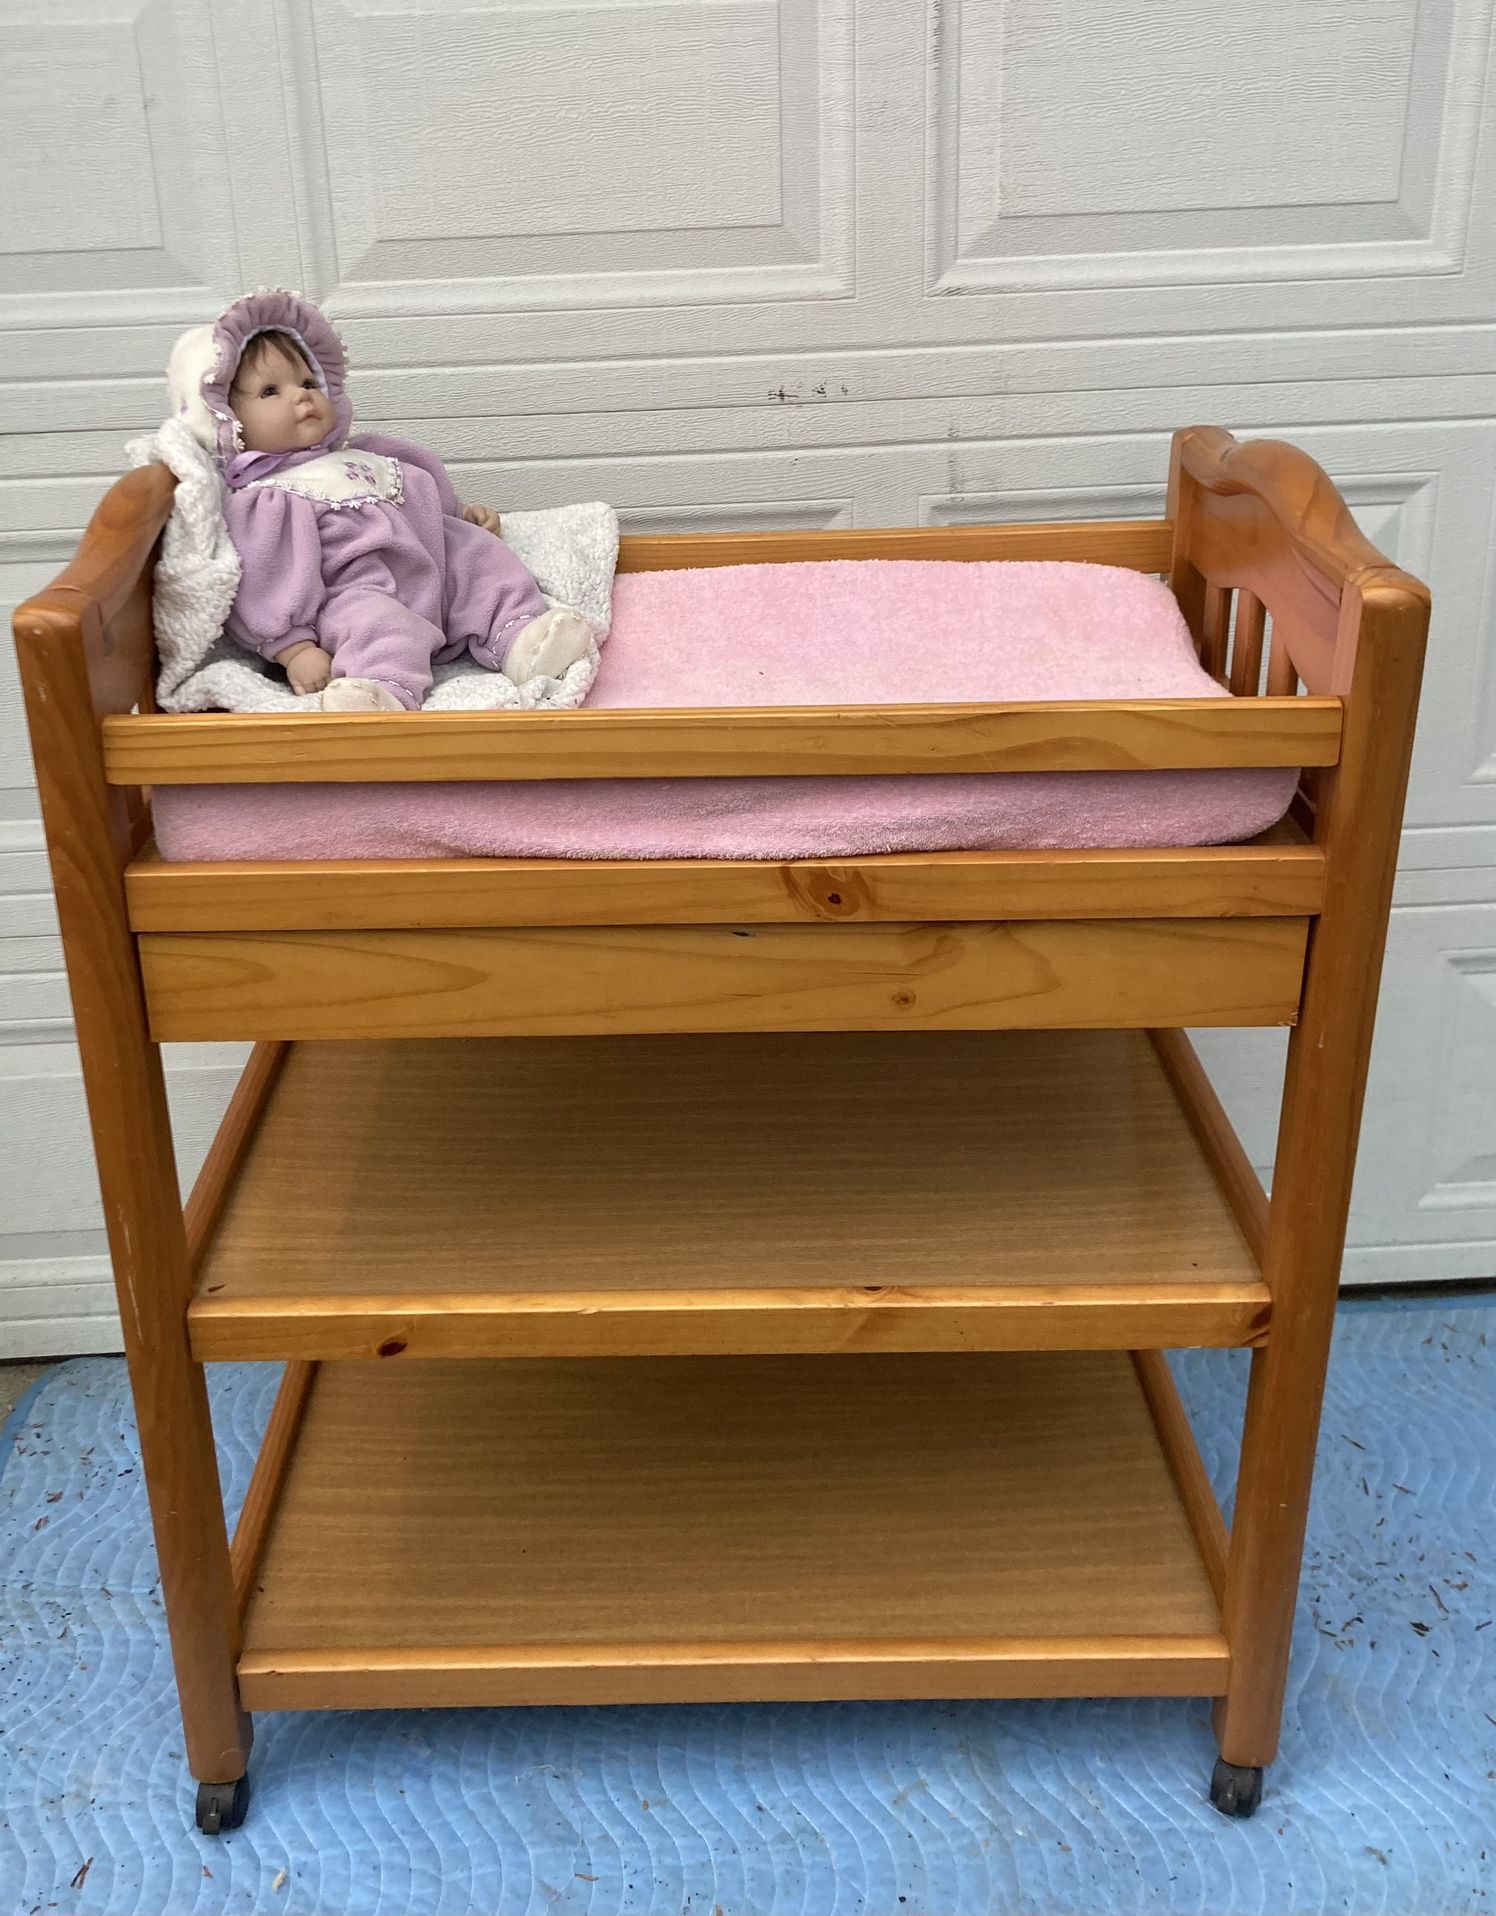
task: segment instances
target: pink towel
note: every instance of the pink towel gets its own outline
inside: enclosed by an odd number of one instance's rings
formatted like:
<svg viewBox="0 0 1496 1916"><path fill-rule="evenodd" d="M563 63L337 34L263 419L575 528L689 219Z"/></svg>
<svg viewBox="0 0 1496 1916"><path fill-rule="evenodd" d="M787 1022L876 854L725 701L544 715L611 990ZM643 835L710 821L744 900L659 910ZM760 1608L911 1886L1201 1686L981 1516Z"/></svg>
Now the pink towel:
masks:
<svg viewBox="0 0 1496 1916"><path fill-rule="evenodd" d="M537 856L585 858L729 857L767 860L916 850L1160 846L1231 842L1258 834L1283 815L1297 780L1293 770L584 781L436 785L160 787L153 798L159 848L176 860ZM976 702L1015 700L1229 696L1202 670L1173 596L1155 579L1124 569L1071 563L848 561L625 574L615 583L614 624L589 706L629 707Z"/></svg>

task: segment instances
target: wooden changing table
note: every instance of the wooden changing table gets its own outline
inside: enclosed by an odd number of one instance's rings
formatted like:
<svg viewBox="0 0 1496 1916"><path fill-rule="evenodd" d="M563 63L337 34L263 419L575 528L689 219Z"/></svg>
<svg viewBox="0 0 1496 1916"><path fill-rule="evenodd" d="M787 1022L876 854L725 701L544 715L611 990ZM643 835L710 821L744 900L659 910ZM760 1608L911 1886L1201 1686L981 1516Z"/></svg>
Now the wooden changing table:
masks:
<svg viewBox="0 0 1496 1916"><path fill-rule="evenodd" d="M1249 1815L1276 1747L1310 1479L1428 615L1427 591L1365 543L1325 474L1291 447L1198 428L1175 436L1166 520L624 540L625 569L838 557L1090 559L1167 576L1210 668L1237 700L711 712L249 717L152 713L151 563L173 488L161 467L131 473L106 495L71 566L14 620L201 1828L243 1818L252 1708L858 1697L1205 1695L1217 1698L1216 1806ZM1251 844L1197 850L973 853L760 864L477 860L167 865L150 845L150 788L173 783L1229 767L1303 767L1292 818ZM1270 1203L1182 1032L1197 1024L1293 1024ZM1253 1349L1233 1527L1223 1524L1162 1351L1194 1344ZM178 1195L159 1044L185 1038L259 1041L184 1213ZM220 1495L203 1366L224 1359L285 1359L285 1375L232 1544Z"/></svg>

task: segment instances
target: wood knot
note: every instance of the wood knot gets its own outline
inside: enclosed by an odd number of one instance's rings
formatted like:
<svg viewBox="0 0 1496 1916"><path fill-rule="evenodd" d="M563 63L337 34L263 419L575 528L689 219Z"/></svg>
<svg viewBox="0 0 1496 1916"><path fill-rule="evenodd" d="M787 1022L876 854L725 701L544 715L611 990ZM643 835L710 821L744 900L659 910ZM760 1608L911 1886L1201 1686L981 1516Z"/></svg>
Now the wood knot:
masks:
<svg viewBox="0 0 1496 1916"><path fill-rule="evenodd" d="M391 1337L380 1343L377 1354L381 1357L389 1357L396 1356L404 1352L407 1347L407 1342L403 1338Z"/></svg>
<svg viewBox="0 0 1496 1916"><path fill-rule="evenodd" d="M788 869L785 874L788 888L798 904L822 918L842 919L856 916L867 907L867 887L857 877L823 868L802 869Z"/></svg>

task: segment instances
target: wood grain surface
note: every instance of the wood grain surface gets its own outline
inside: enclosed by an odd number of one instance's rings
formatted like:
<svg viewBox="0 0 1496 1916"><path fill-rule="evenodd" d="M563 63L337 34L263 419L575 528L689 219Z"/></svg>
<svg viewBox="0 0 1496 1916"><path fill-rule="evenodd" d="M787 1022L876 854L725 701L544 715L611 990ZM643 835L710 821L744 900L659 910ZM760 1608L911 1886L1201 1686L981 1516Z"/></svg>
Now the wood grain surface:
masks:
<svg viewBox="0 0 1496 1916"><path fill-rule="evenodd" d="M792 530L788 531L625 535L619 541L618 571L623 572L825 560L880 559L956 561L989 560L1056 560L1116 565L1153 573L1166 569L1171 529L1163 519L1113 521L1097 520L982 525Z"/></svg>
<svg viewBox="0 0 1496 1916"><path fill-rule="evenodd" d="M970 1029L1287 1023L1298 1009L1307 919L1028 921L1004 924L597 927L544 929L143 934L138 941L153 1034L158 1040L561 1035L642 1032Z"/></svg>
<svg viewBox="0 0 1496 1916"><path fill-rule="evenodd" d="M872 1348L1251 1341L1264 1331L1266 1294L1253 1260L1145 1037L1107 1032L332 1044L296 1046L203 1266L189 1324L200 1356L244 1357Z"/></svg>
<svg viewBox="0 0 1496 1916"><path fill-rule="evenodd" d="M990 773L1325 765L1336 758L1342 711L1334 697L1290 700L1207 698L954 705L543 711L127 716L105 721L105 753L111 782L125 785L311 783Z"/></svg>
<svg viewBox="0 0 1496 1916"><path fill-rule="evenodd" d="M1133 1639L1133 1688L1177 1684L1216 1689L1224 1664L1216 1606L1131 1362L1121 1353L1038 1356L739 1358L321 1368L265 1551L240 1668L247 1695L270 1701L278 1669L299 1673L299 1699L413 1701L439 1686L444 1663L488 1652L489 1682L479 1687L466 1667L467 1701L503 1695L506 1653L522 1653L531 1697L549 1669L575 1696L615 1696L620 1667L638 1659L678 1664L649 1694L756 1694L721 1663L749 1652L770 1663L771 1696L799 1664L796 1694L881 1694L872 1646L893 1662L907 1695L912 1663L940 1661L940 1647L998 1641L1054 1694L1071 1655L1104 1688L1105 1642ZM861 1668L823 1682L820 1646ZM1000 1674L966 1669L967 1692L1000 1691Z"/></svg>
<svg viewBox="0 0 1496 1916"><path fill-rule="evenodd" d="M584 925L890 921L1054 918L1293 916L1316 911L1323 891L1323 855L1287 822L1245 845L1148 850L947 852L788 862L713 860L428 859L365 861L169 863L148 847L125 873L132 923L136 931L184 931Z"/></svg>

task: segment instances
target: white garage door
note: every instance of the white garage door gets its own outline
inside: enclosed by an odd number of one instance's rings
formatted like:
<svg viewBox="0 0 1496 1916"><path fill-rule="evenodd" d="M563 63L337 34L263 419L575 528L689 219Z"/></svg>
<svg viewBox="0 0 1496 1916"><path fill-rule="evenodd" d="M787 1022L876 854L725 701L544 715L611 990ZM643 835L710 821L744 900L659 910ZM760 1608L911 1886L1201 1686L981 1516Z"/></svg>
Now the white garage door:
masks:
<svg viewBox="0 0 1496 1916"><path fill-rule="evenodd" d="M1347 1270L1352 1281L1496 1272L1496 675L1490 670L1496 407L1496 145L1487 122L1493 0L1064 0L346 0L0 0L0 330L0 594L10 607L57 569L121 459L121 441L161 416L160 369L175 333L257 284L296 286L327 304L350 342L360 418L433 444L468 496L507 508L604 495L632 528L865 525L1156 512L1171 429L1198 420L1294 438L1331 468L1375 539L1436 587L1433 646ZM100 1349L115 1342L100 1223L12 660L0 667L0 1149L0 1353ZM1260 1162L1268 1158L1278 1044L1267 1034L1215 1034L1206 1052ZM199 1155L232 1078L233 1048L186 1047L171 1071L187 1166Z"/></svg>

